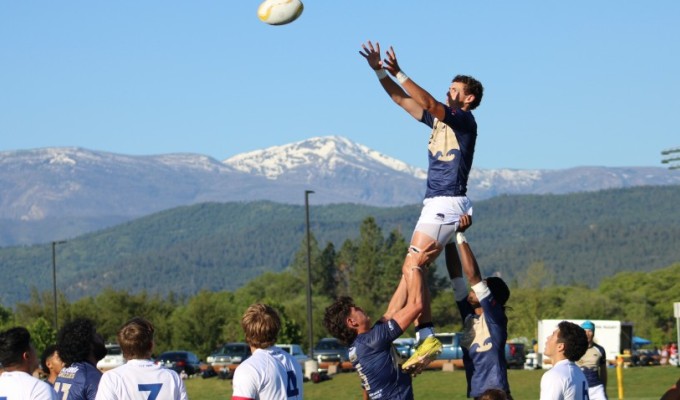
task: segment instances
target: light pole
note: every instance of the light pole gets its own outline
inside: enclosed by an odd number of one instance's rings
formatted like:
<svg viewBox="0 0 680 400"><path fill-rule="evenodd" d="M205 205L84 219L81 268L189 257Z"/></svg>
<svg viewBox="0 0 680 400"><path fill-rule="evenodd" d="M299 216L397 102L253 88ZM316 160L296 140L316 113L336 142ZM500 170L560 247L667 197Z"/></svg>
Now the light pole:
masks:
<svg viewBox="0 0 680 400"><path fill-rule="evenodd" d="M313 338L312 315L311 286L312 286L311 263L310 231L309 214L309 195L315 192L307 189L305 193L306 228L307 254L307 320L308 328L309 350L309 355L310 359L314 360L313 347Z"/></svg>
<svg viewBox="0 0 680 400"><path fill-rule="evenodd" d="M680 169L680 146L675 148L671 148L661 151L661 155L665 157L661 160L663 164L669 164L667 169Z"/></svg>
<svg viewBox="0 0 680 400"><path fill-rule="evenodd" d="M66 241L51 241L52 249L52 262L53 284L53 290L54 312L54 326L55 332L58 328L57 315L57 297L56 274L56 245L66 243Z"/></svg>

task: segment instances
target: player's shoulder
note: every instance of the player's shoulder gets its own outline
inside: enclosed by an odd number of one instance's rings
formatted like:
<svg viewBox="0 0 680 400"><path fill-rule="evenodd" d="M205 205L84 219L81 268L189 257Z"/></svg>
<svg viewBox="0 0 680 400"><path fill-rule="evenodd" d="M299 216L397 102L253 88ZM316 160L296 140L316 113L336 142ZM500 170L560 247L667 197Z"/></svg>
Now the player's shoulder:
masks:
<svg viewBox="0 0 680 400"><path fill-rule="evenodd" d="M593 343L593 347L597 349L602 355L605 355L605 351L604 347L596 343Z"/></svg>

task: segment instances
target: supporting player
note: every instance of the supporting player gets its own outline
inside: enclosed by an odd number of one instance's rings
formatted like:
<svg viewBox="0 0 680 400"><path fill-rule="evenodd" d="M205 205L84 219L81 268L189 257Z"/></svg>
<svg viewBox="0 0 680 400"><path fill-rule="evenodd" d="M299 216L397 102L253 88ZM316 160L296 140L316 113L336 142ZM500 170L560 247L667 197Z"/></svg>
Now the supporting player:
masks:
<svg viewBox="0 0 680 400"><path fill-rule="evenodd" d="M505 311L505 305L510 295L510 291L502 279L497 277L489 277L483 280L475 257L463 233L459 231L456 235L460 257L452 252L447 252L447 268L454 290L454 296L464 324L463 338L461 344L464 355L463 359L466 372L468 397L478 398L489 389L503 390L511 400L505 355L505 348L507 337L507 325L508 321ZM466 227L470 216L461 216L461 227ZM463 270L472 288L469 293L463 277Z"/></svg>
<svg viewBox="0 0 680 400"><path fill-rule="evenodd" d="M550 357L553 367L542 376L540 387L540 400L588 400L588 385L584 374L574 363L584 355L588 345L586 334L580 326L570 322L562 321L546 341L544 354Z"/></svg>
<svg viewBox="0 0 680 400"><path fill-rule="evenodd" d="M247 309L242 318L241 324L245 334L246 341L251 349L252 355L237 367L234 374L232 400L251 400L260 399L283 400L303 400L303 372L300 364L291 354L275 346L281 327L281 322L277 312L270 306L263 304L253 304Z"/></svg>
<svg viewBox="0 0 680 400"><path fill-rule="evenodd" d="M20 327L15 327L0 333L0 363L2 370L0 377L0 399L7 400L57 400L56 394L50 385L33 377L31 373L38 367L38 361L36 351L31 342L30 334L26 328Z"/></svg>
<svg viewBox="0 0 680 400"><path fill-rule="evenodd" d="M428 148L429 161L427 185L422 211L411 240L411 247L416 250L434 239L439 243L440 249L447 246L457 228L460 215L472 213L472 204L466 195L468 177L472 165L477 133L477 124L471 112L480 104L484 92L481 83L469 76L458 75L453 80L447 92L446 104L441 103L402 72L398 64L394 50L390 47L385 60L381 60L379 42L375 46L369 41L363 45L360 53L376 73L383 88L392 100L417 120L432 128ZM441 352L441 344L434 336L430 307L430 293L426 290L423 311L416 322L416 335L419 345L414 355L403 366L407 369L421 369ZM396 78L397 82L390 78L387 72ZM430 261L436 260L436 253ZM405 261L404 268L409 267Z"/></svg>
<svg viewBox="0 0 680 400"><path fill-rule="evenodd" d="M188 398L183 381L175 371L160 366L154 363L152 359L155 329L152 323L141 317L135 317L124 324L117 333L117 339L127 363L108 371L102 376L95 400L155 399L184 400Z"/></svg>
<svg viewBox="0 0 680 400"><path fill-rule="evenodd" d="M342 297L326 308L323 323L328 332L349 347L349 358L360 377L365 398L403 400L413 399L412 381L411 376L400 368L392 344L417 317L424 307L423 288L424 265L437 250L436 242L432 241L420 252L410 251L407 257L408 271L401 279L383 316L372 327L370 317L348 297Z"/></svg>
<svg viewBox="0 0 680 400"><path fill-rule="evenodd" d="M589 321L585 321L581 325L585 332L588 340L588 348L583 356L576 363L581 369L587 379L589 395L590 400L607 400L606 390L607 376L607 368L606 353L604 348L593 341L595 332L595 326L593 322Z"/></svg>

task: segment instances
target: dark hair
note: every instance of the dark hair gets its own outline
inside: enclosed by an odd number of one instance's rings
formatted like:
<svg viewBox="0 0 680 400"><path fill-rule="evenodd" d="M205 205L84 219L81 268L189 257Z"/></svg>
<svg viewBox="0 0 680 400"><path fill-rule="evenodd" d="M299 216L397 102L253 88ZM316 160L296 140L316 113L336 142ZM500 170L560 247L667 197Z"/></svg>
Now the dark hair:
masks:
<svg viewBox="0 0 680 400"><path fill-rule="evenodd" d="M93 348L94 336L96 332L95 325L92 320L85 318L80 318L72 321L63 326L58 333L57 338L57 350L60 357L66 366L70 366L73 362L80 362L88 360Z"/></svg>
<svg viewBox="0 0 680 400"><path fill-rule="evenodd" d="M567 321L563 321L558 324L559 333L558 336L558 343L564 343L564 356L572 362L578 361L584 355L588 348L588 340L584 329L576 324Z"/></svg>
<svg viewBox="0 0 680 400"><path fill-rule="evenodd" d="M352 298L347 296L342 296L329 306L325 310L323 323L328 332L346 345L350 345L355 339L357 335L356 331L348 327L346 321L355 305Z"/></svg>
<svg viewBox="0 0 680 400"><path fill-rule="evenodd" d="M5 368L21 364L23 359L23 354L31 349L31 343L30 334L26 328L22 327L15 327L0 333L0 366Z"/></svg>
<svg viewBox="0 0 680 400"><path fill-rule="evenodd" d="M155 332L153 325L146 319L139 317L134 317L125 323L119 330L117 334L117 339L125 359L144 359L150 357L153 349L154 332Z"/></svg>
<svg viewBox="0 0 680 400"><path fill-rule="evenodd" d="M479 400L506 400L508 399L507 395L503 390L497 389L487 389L479 398Z"/></svg>
<svg viewBox="0 0 680 400"><path fill-rule="evenodd" d="M265 304L258 303L249 306L242 317L241 324L245 334L245 339L248 344L256 348L268 348L276 343L281 326L280 318L278 314L272 307Z"/></svg>
<svg viewBox="0 0 680 400"><path fill-rule="evenodd" d="M40 367L44 373L48 374L51 372L50 371L46 364L48 358L49 359L57 350L57 348L55 344L46 347L44 351L42 353L40 357Z"/></svg>
<svg viewBox="0 0 680 400"><path fill-rule="evenodd" d="M478 107L481 102L483 95L483 87L481 83L473 77L465 75L456 75L452 81L453 82L459 82L465 84L465 95L474 95L474 100L470 104L470 110L473 110Z"/></svg>
<svg viewBox="0 0 680 400"><path fill-rule="evenodd" d="M507 285L501 278L497 277L486 277L486 283L491 293L493 298L502 305L503 305L504 307L510 296L510 291Z"/></svg>

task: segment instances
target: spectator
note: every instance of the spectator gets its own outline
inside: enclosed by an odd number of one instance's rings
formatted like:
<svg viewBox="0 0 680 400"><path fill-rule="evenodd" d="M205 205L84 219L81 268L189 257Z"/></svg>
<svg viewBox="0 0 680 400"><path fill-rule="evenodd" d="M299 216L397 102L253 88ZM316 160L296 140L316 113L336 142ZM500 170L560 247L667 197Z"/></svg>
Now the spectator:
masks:
<svg viewBox="0 0 680 400"><path fill-rule="evenodd" d="M39 366L36 351L31 342L30 334L24 327L16 327L0 333L0 365L2 365L2 372L0 376L0 399L7 400L57 400L56 394L50 385L30 375Z"/></svg>

